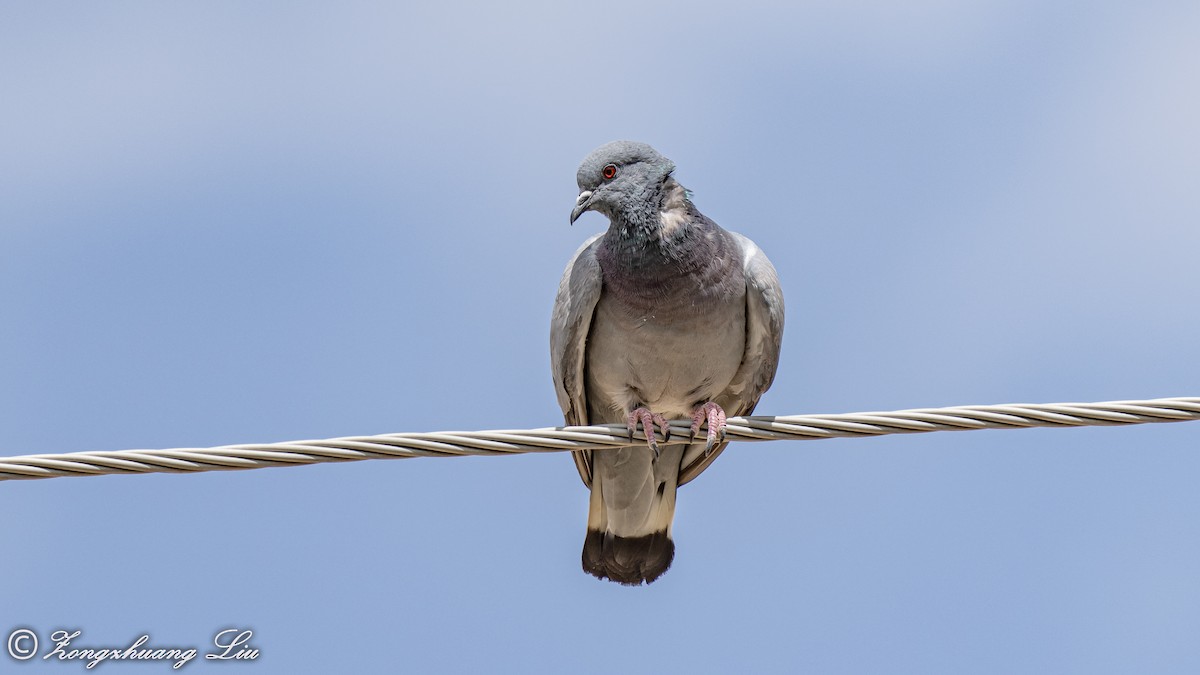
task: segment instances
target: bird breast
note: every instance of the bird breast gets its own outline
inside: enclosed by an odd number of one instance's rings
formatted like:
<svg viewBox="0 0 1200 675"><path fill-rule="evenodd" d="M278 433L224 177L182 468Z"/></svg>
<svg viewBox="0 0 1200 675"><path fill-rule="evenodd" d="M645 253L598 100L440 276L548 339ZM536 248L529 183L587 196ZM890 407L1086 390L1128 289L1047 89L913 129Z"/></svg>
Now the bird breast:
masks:
<svg viewBox="0 0 1200 675"><path fill-rule="evenodd" d="M586 361L586 383L593 422L618 422L632 409L643 405L670 418L687 417L696 405L717 398L730 384L741 362L745 346L745 284L739 272L740 288L715 289L703 287L704 277L678 280L658 296L657 302L641 297L634 303L606 286L598 302L587 344Z"/></svg>

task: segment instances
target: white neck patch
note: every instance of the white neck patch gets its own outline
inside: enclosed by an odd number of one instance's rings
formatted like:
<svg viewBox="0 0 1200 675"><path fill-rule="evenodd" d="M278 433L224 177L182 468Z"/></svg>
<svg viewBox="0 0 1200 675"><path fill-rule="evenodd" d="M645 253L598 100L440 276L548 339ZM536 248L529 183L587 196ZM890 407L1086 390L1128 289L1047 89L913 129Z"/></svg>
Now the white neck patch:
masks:
<svg viewBox="0 0 1200 675"><path fill-rule="evenodd" d="M665 188L666 194L659 214L660 226L660 237L667 238L687 220L686 195L685 189L673 179L668 178Z"/></svg>

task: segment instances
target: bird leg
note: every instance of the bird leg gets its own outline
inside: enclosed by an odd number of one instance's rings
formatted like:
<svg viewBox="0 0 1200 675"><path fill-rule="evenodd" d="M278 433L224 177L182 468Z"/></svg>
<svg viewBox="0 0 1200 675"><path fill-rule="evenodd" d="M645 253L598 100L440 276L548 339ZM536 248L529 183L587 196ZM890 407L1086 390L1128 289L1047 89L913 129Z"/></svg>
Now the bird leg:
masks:
<svg viewBox="0 0 1200 675"><path fill-rule="evenodd" d="M726 412L715 402L710 401L697 407L692 413L691 439L694 440L700 429L702 423L707 422L707 441L705 451L705 456L710 455L715 445L725 440L726 434Z"/></svg>
<svg viewBox="0 0 1200 675"><path fill-rule="evenodd" d="M666 443L670 437L670 430L667 420L660 414L653 413L645 407L637 407L627 417L626 423L629 431L629 438L632 442L638 423L640 422L647 438L648 446L653 452L656 459L660 453L655 436L655 424L662 432Z"/></svg>

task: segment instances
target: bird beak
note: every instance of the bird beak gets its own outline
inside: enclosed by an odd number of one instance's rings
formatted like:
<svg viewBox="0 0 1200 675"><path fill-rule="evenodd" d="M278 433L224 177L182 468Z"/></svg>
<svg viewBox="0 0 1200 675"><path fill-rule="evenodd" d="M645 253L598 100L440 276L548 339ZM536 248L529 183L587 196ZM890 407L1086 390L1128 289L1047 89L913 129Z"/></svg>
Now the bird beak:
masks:
<svg viewBox="0 0 1200 675"><path fill-rule="evenodd" d="M570 219L570 223L573 224L581 214L589 210L590 210L590 201L593 195L592 191L585 190L578 195L577 201L575 206L571 213Z"/></svg>

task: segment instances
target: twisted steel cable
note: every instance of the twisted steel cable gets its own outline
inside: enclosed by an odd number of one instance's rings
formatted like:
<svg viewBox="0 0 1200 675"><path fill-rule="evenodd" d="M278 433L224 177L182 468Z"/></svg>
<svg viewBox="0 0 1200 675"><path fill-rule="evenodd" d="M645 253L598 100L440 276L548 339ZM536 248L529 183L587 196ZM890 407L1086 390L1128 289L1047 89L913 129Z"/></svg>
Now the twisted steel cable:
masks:
<svg viewBox="0 0 1200 675"><path fill-rule="evenodd" d="M181 473L262 468L377 459L505 454L611 448L646 442L640 431L632 441L623 425L601 425L469 432L405 433L200 448L84 452L0 457L0 480L29 479L114 474ZM1123 425L1200 420L1200 396L1089 403L1017 404L914 409L886 412L738 417L728 418L727 434L730 440L760 441L777 440L811 440L941 431ZM686 438L690 432L690 421L671 421L672 439Z"/></svg>

